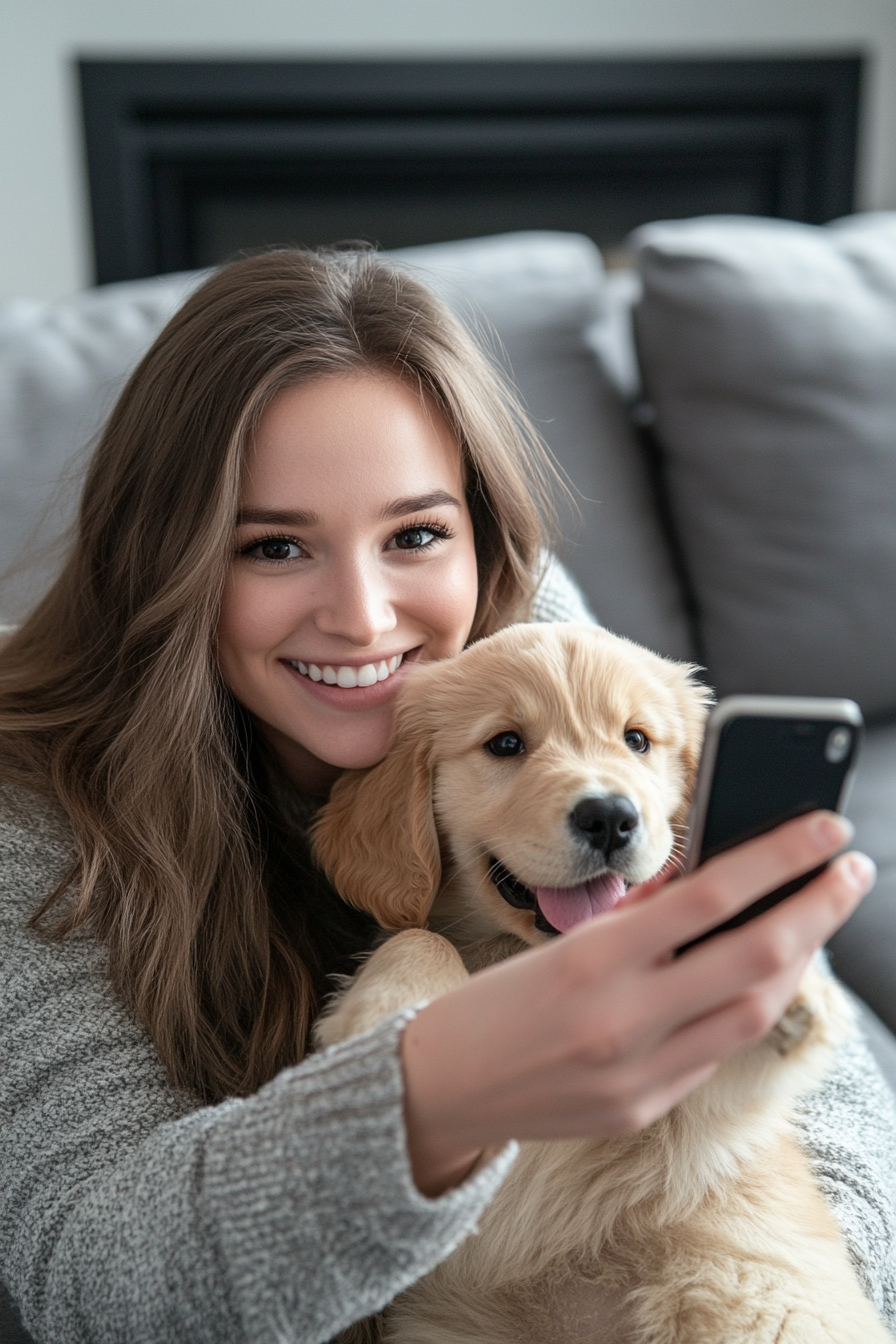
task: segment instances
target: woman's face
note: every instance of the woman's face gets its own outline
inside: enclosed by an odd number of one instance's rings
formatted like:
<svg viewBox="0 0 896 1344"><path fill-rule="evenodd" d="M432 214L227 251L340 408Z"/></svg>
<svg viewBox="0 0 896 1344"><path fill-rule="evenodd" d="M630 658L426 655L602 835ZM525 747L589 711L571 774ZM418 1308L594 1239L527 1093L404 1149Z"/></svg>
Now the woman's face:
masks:
<svg viewBox="0 0 896 1344"><path fill-rule="evenodd" d="M403 383L385 374L331 376L281 392L264 414L247 464L231 565L218 626L218 661L227 686L252 716L296 784L310 792L324 792L341 769L366 767L381 761L390 745L396 696L410 664L458 654L470 634L477 600L477 566L459 447L440 413Z"/></svg>

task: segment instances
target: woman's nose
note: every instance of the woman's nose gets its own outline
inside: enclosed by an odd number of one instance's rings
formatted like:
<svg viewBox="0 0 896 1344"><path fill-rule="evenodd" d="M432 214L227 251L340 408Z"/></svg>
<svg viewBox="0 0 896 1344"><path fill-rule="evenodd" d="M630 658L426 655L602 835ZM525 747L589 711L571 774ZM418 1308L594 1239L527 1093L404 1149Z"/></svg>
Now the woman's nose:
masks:
<svg viewBox="0 0 896 1344"><path fill-rule="evenodd" d="M387 578L375 563L357 559L350 563L338 566L330 575L315 614L315 622L321 633L342 638L360 648L368 647L397 626L397 621L392 595Z"/></svg>

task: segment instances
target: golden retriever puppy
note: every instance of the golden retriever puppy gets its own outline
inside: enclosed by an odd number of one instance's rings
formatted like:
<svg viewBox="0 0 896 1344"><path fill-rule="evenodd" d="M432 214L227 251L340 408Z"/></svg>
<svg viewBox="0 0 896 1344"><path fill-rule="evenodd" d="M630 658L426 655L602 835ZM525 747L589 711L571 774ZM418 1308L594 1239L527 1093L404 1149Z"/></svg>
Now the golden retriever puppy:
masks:
<svg viewBox="0 0 896 1344"><path fill-rule="evenodd" d="M416 667L401 693L395 746L381 765L342 776L315 826L315 852L343 896L398 934L383 942L317 1026L322 1046L361 1032L401 1007L449 991L475 970L614 908L629 887L653 876L678 853L709 697L686 666L669 662L599 628L520 624L481 641L452 660ZM890 1338L859 1286L837 1226L817 1188L789 1119L795 1100L819 1081L852 1021L845 997L829 977L810 971L784 1019L765 1040L722 1066L711 1080L642 1133L619 1138L528 1142L474 1237L390 1306L380 1327L390 1344L762 1344L882 1344Z"/></svg>

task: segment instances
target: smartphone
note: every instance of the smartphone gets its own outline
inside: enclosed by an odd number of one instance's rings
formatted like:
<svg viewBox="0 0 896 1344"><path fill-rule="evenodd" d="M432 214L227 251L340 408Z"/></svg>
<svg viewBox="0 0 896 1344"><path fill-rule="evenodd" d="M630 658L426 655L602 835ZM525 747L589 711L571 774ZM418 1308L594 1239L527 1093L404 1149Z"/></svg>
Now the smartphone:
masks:
<svg viewBox="0 0 896 1344"><path fill-rule="evenodd" d="M864 724L859 706L851 700L753 695L727 697L714 707L709 716L689 821L685 871L690 871L721 852L769 830L787 820L818 808L843 811L853 777ZM719 933L746 923L806 885L828 865L823 864L762 897L724 923L677 949L677 955Z"/></svg>

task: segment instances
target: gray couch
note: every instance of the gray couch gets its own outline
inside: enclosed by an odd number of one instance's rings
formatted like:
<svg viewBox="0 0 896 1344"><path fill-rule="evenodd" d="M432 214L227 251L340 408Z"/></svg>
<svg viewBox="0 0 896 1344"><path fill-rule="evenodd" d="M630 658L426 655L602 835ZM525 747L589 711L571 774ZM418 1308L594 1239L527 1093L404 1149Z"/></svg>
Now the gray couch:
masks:
<svg viewBox="0 0 896 1344"><path fill-rule="evenodd" d="M835 968L863 1001L864 1029L896 1088L896 1015L896 391L896 215L869 215L823 228L747 218L704 219L646 226L631 239L637 269L606 275L594 245L576 234L521 234L407 250L398 255L438 289L511 370L541 431L579 494L579 521L566 512L563 556L604 624L663 653L704 663L717 690L850 695L860 702L871 725L850 807L860 843L880 865L879 886L830 946ZM54 304L15 303L0 309L0 568L14 567L0 598L0 616L15 621L59 562L53 541L70 517L87 448L123 380L164 322L200 277L185 275L109 287ZM0 1301L0 1341L24 1339Z"/></svg>

